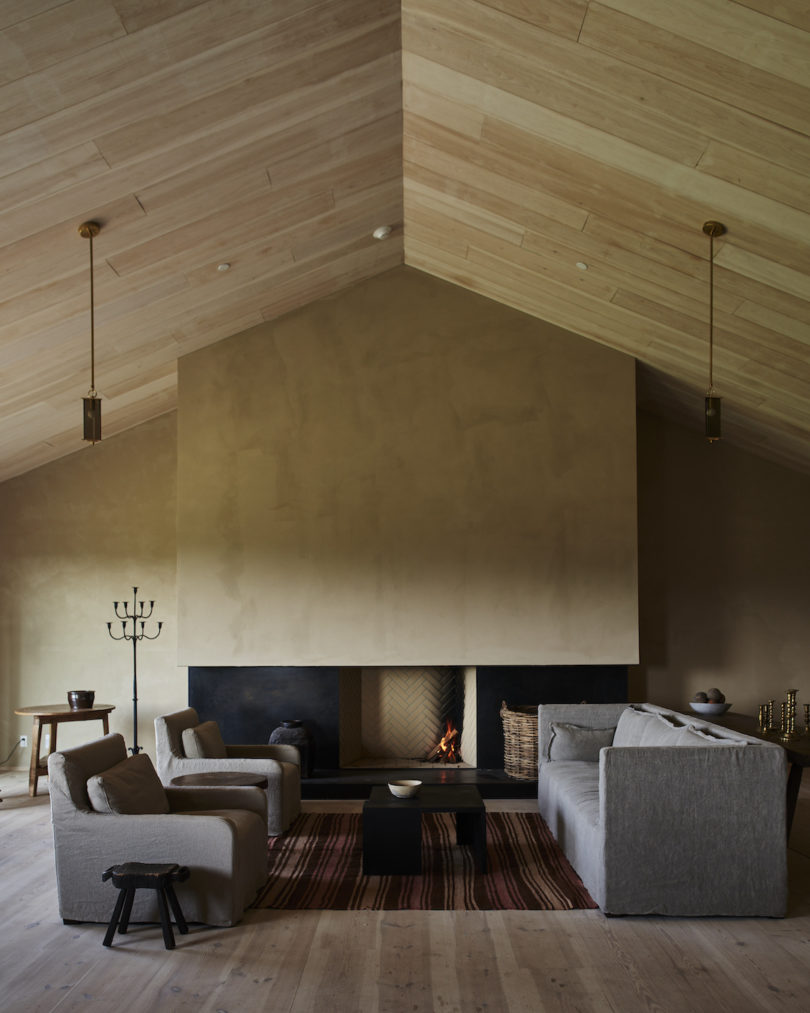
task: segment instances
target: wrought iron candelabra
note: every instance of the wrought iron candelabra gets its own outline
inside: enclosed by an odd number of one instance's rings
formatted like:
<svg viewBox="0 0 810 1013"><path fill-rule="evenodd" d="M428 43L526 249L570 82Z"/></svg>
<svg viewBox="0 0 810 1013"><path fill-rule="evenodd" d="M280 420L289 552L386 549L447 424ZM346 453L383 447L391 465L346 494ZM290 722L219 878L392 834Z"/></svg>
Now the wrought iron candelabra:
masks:
<svg viewBox="0 0 810 1013"><path fill-rule="evenodd" d="M148 602L148 612L145 601L137 601L138 587L133 587L132 612L127 601L113 601L116 619L121 622L121 635L117 636L112 633L112 622L107 622L108 633L114 641L132 641L133 651L133 745L129 750L134 756L141 751L137 741L138 725L137 706L138 702L137 679L137 645L142 639L153 640L158 638L161 632L163 621L157 622L157 632L151 636L145 633L146 621L151 618L155 604L154 600ZM131 632L127 626L131 622ZM140 622L140 632L136 629Z"/></svg>

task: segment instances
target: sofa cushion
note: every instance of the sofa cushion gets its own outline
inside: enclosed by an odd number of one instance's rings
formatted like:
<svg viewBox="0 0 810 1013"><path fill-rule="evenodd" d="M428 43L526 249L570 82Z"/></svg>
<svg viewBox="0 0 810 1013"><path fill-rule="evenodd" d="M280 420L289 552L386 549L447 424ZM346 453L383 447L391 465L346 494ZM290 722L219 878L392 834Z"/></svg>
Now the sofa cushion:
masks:
<svg viewBox="0 0 810 1013"><path fill-rule="evenodd" d="M684 727L668 716L654 712L639 711L628 707L620 716L613 741L613 746L669 746L678 744L680 734Z"/></svg>
<svg viewBox="0 0 810 1013"><path fill-rule="evenodd" d="M640 746L642 733L652 715L638 711L629 706L619 717L613 742L613 746Z"/></svg>
<svg viewBox="0 0 810 1013"><path fill-rule="evenodd" d="M227 757L227 750L219 729L218 724L214 721L207 721L182 731L182 741L185 754L189 758L213 758L219 759Z"/></svg>
<svg viewBox="0 0 810 1013"><path fill-rule="evenodd" d="M562 824L571 827L579 824L582 829L594 827L599 823L600 813L599 784L599 764L574 761L562 761L542 765L538 795L553 801L552 808L560 813Z"/></svg>
<svg viewBox="0 0 810 1013"><path fill-rule="evenodd" d="M98 812L120 814L168 814L170 809L166 793L148 755L144 753L139 753L92 777L87 782L87 792L93 809Z"/></svg>
<svg viewBox="0 0 810 1013"><path fill-rule="evenodd" d="M568 723L552 722L547 758L552 761L577 761L598 762L600 748L612 745L616 727L594 728Z"/></svg>
<svg viewBox="0 0 810 1013"><path fill-rule="evenodd" d="M654 720L648 723L642 733L641 740L641 746L668 746L677 745L684 726L666 716L659 714L652 714Z"/></svg>
<svg viewBox="0 0 810 1013"><path fill-rule="evenodd" d="M744 746L749 744L745 741L732 738L726 738L719 736L698 728L693 725L682 728L678 744L684 746Z"/></svg>

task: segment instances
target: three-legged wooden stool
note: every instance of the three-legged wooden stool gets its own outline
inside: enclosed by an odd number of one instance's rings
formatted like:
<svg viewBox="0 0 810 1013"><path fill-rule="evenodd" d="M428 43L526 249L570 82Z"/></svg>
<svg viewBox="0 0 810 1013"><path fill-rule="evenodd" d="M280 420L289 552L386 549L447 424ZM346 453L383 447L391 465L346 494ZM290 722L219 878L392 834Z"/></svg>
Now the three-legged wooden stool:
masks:
<svg viewBox="0 0 810 1013"><path fill-rule="evenodd" d="M156 891L165 948L170 950L176 946L167 907L167 899L172 911L180 934L186 934L189 930L171 883L185 881L189 876L189 868L175 864L150 864L133 862L110 867L102 875L103 882L112 879L113 885L120 890L103 944L111 947L116 928L124 935L127 931L136 889L151 889Z"/></svg>

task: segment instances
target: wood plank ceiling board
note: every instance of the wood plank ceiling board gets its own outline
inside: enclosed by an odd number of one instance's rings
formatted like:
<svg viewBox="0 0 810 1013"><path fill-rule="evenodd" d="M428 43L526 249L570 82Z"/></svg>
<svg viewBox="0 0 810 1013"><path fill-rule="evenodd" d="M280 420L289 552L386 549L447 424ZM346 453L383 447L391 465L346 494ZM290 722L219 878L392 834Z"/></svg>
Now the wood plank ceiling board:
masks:
<svg viewBox="0 0 810 1013"><path fill-rule="evenodd" d="M103 396L104 437L176 407L177 357L403 262L400 10L388 0L66 0L11 0L0 8L0 449L0 480L81 448L80 401L89 383L89 245L76 234L80 222L95 219L103 225L94 243L97 386ZM381 223L395 226L393 237L381 245L370 234Z"/></svg>
<svg viewBox="0 0 810 1013"><path fill-rule="evenodd" d="M639 361L639 401L648 407L661 397L660 411L699 429L708 374L708 241L701 224L711 218L724 222L728 233L715 242L715 383L723 394L728 440L806 471L810 466L810 329L810 226L807 157L810 153L810 39L802 4L729 3L722 0L616 0L565 5L506 0L404 0L403 18L405 262L632 355ZM572 217L547 213L550 208L571 209Z"/></svg>
<svg viewBox="0 0 810 1013"><path fill-rule="evenodd" d="M729 229L715 244L715 381L724 399L725 439L795 468L810 470L810 169L810 19L801 0L306 0L5 0L0 12L0 481L81 448L77 406L89 380L88 250L75 229L85 219L103 223L95 248L97 383L103 395L105 437L175 407L177 357L405 262L637 358L640 404L700 429L708 363L708 241L700 226L715 217ZM380 223L395 226L385 244L370 237Z"/></svg>

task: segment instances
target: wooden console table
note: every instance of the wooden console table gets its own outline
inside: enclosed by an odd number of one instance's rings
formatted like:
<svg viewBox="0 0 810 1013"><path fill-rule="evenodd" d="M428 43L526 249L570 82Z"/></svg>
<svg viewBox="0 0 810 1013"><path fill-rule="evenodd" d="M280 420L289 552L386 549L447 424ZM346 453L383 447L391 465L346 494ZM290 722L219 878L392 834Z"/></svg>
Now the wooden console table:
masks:
<svg viewBox="0 0 810 1013"><path fill-rule="evenodd" d="M757 719L752 716L728 712L724 715L707 718L712 722L739 732L779 745L785 750L789 764L786 799L786 807L787 835L789 839L804 768L810 765L810 738L806 734L790 741L782 741L778 735L770 734L760 731Z"/></svg>
<svg viewBox="0 0 810 1013"><path fill-rule="evenodd" d="M58 723L93 720L101 720L103 724L103 734L109 734L109 714L116 705L99 704L89 708L74 709L65 704L55 704L18 708L14 714L33 717L33 732L31 746L31 756L29 772L29 794L32 798L37 795L37 782L39 777L48 775L47 757L40 756L43 725L50 725L50 743L48 756L56 750Z"/></svg>

